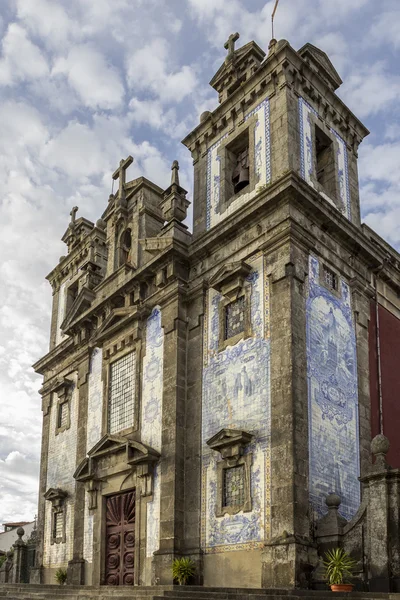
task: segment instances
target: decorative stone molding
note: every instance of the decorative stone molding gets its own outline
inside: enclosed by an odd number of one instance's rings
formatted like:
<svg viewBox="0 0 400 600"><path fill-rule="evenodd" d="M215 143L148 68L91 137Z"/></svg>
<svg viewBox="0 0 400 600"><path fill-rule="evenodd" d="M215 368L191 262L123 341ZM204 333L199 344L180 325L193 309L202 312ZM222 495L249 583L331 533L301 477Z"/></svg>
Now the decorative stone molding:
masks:
<svg viewBox="0 0 400 600"><path fill-rule="evenodd" d="M141 479L142 483L141 496L150 496L153 492L153 480L154 464L159 460L160 456L159 452L148 446L137 441L118 436L110 435L105 435L88 453L88 457L83 460L74 473L74 477L77 482L86 482L86 489L89 496L89 509L96 509L98 504L97 499L98 493L101 488L101 480L97 475L97 464L100 459L113 454L124 452L125 455L124 462L128 468L135 469L137 477Z"/></svg>
<svg viewBox="0 0 400 600"><path fill-rule="evenodd" d="M251 489L251 475L252 453L244 454L244 447L251 442L253 435L241 430L223 429L206 442L210 448L220 453L223 459L217 463L217 489L216 516L219 517L226 514L233 515L241 511L248 512L252 511ZM226 506L225 503L226 492L225 488L226 484L227 470L236 468L243 467L242 474L243 498L239 503Z"/></svg>
<svg viewBox="0 0 400 600"><path fill-rule="evenodd" d="M234 466L239 458L243 455L245 446L251 442L253 435L241 430L227 429L222 429L205 443L212 449L220 453L223 459L230 461L229 466Z"/></svg>
<svg viewBox="0 0 400 600"><path fill-rule="evenodd" d="M217 272L209 281L210 286L231 300L237 297L237 295L243 288L245 280L252 270L251 266L243 261L239 261L227 264L219 270Z"/></svg>
<svg viewBox="0 0 400 600"><path fill-rule="evenodd" d="M66 543L66 510L65 499L68 493L59 488L50 488L44 495L45 499L51 502L52 506L51 517L51 544ZM57 521L60 517L62 520L62 525L60 532L57 526Z"/></svg>

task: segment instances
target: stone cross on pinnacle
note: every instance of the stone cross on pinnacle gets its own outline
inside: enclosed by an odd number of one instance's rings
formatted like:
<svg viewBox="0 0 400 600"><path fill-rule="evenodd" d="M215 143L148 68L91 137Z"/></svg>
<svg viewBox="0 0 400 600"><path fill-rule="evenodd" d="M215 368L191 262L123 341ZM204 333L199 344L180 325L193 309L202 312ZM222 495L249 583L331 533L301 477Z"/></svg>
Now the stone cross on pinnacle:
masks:
<svg viewBox="0 0 400 600"><path fill-rule="evenodd" d="M79 209L76 205L75 207L73 207L70 213L71 219L71 224L74 225L76 217L76 213L77 213Z"/></svg>
<svg viewBox="0 0 400 600"><path fill-rule="evenodd" d="M224 44L224 48L228 50L228 53L227 58L230 58L233 54L235 50L235 43L240 37L240 35L237 31L235 34L231 34L228 39L226 43Z"/></svg>
<svg viewBox="0 0 400 600"><path fill-rule="evenodd" d="M116 170L112 176L112 179L115 180L119 179L119 198L123 197L124 190L124 186L126 182L126 171L128 167L132 164L134 160L132 156L128 156L128 158L120 161L119 166Z"/></svg>

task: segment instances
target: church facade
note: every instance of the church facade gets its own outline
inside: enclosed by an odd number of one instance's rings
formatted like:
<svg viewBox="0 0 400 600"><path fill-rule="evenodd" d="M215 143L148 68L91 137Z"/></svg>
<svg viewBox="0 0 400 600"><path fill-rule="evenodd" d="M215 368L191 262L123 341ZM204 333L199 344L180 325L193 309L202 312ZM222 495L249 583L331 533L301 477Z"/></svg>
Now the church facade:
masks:
<svg viewBox="0 0 400 600"><path fill-rule="evenodd" d="M43 376L43 423L36 579L50 584L58 567L67 567L70 584L148 585L173 583L171 565L175 557L188 556L196 562L196 581L208 586L289 587L300 586L318 561L314 534L317 521L325 516L327 495L339 494L341 516L351 522L363 500L360 480L370 467L371 437L384 432L392 441L388 462L400 468L400 444L393 435L399 410L394 395L399 383L392 353L399 343L400 285L399 254L360 220L357 150L368 131L335 93L342 81L326 54L309 43L296 52L287 41L272 41L267 55L254 41L235 50L236 34L227 43L228 56L210 83L219 94L219 107L201 115L199 125L182 141L192 154L194 167L193 233L185 225L189 200L179 181L179 164L172 164L171 184L164 190L143 177L127 182L126 172L133 159L122 160L113 176L119 186L96 225L71 211L71 222L63 238L69 251L47 277L54 291L49 353L34 365Z"/></svg>

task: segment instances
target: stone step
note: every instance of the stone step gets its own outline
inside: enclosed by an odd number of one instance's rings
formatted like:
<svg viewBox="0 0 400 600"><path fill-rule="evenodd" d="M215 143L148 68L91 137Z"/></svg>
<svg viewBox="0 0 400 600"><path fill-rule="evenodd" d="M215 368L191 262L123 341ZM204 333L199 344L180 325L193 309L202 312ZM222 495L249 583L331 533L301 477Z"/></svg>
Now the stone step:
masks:
<svg viewBox="0 0 400 600"><path fill-rule="evenodd" d="M10 584L0 584L0 599L11 600L111 600L116 597L120 600L271 600L333 600L344 600L349 598L349 594L336 593L333 598L330 590L317 591L303 590L287 590L240 588L210 588L198 586L166 586L130 587L79 586L38 585ZM400 600L400 594L353 592L351 596L352 600Z"/></svg>

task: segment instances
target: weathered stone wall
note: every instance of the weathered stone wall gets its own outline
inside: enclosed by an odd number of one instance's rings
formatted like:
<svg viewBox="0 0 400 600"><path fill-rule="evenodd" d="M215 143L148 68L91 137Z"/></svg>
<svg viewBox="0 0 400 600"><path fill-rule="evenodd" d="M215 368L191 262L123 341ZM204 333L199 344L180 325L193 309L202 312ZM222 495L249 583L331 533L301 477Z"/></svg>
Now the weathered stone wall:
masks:
<svg viewBox="0 0 400 600"><path fill-rule="evenodd" d="M70 403L70 427L56 434L57 404L54 397L50 409L50 419L49 442L47 460L47 481L46 488L60 488L68 494L65 500L66 519L65 523L66 543L51 543L51 517L52 507L49 501L45 501L45 516L43 566L54 568L67 566L68 561L72 559L74 534L75 481L73 476L76 466L79 391L77 385L77 372L68 374L68 378L75 382Z"/></svg>

